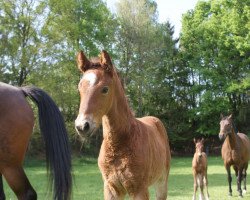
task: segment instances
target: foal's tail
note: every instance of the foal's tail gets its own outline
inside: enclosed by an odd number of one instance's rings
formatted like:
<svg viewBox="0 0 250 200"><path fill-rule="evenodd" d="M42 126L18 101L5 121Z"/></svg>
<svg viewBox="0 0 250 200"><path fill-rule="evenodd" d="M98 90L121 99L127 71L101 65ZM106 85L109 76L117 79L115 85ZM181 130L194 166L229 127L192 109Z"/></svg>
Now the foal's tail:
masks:
<svg viewBox="0 0 250 200"><path fill-rule="evenodd" d="M35 87L22 87L21 90L23 91L24 95L29 97L36 103L38 107L40 128L45 144L46 154L47 168L49 172L51 184L51 190L54 190L53 195L55 200L66 200L70 199L71 193L72 182L71 171L71 157L68 137L63 118L58 108L50 96L40 89Z"/></svg>

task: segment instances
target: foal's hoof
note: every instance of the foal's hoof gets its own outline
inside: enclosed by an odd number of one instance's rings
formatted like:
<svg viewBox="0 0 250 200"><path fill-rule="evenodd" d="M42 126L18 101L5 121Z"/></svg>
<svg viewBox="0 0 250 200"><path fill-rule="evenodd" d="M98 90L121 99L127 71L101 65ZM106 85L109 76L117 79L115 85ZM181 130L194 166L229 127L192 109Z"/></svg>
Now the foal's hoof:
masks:
<svg viewBox="0 0 250 200"><path fill-rule="evenodd" d="M244 188L243 190L243 194L246 194L247 192Z"/></svg>
<svg viewBox="0 0 250 200"><path fill-rule="evenodd" d="M232 196L232 192L229 192L228 196Z"/></svg>

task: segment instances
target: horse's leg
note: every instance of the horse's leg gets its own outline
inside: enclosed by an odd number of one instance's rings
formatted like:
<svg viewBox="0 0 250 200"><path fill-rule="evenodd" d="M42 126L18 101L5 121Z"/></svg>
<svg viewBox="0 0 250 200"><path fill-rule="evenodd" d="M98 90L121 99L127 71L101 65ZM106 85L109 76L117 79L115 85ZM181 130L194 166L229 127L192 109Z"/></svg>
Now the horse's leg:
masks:
<svg viewBox="0 0 250 200"><path fill-rule="evenodd" d="M227 165L226 168L228 176L229 190L229 196L232 196L232 189L231 185L232 179L230 167L230 165Z"/></svg>
<svg viewBox="0 0 250 200"><path fill-rule="evenodd" d="M200 187L200 200L204 200L205 199L204 194L204 185L203 181L204 177L203 174L200 174L199 177L199 181L200 185L199 183Z"/></svg>
<svg viewBox="0 0 250 200"><path fill-rule="evenodd" d="M159 200L165 200L167 199L168 183L168 179L169 178L165 177L156 182L155 186L156 192L156 199Z"/></svg>
<svg viewBox="0 0 250 200"><path fill-rule="evenodd" d="M19 167L10 167L6 168L3 170L3 174L5 178L9 185L17 196L18 200L35 200L37 199L37 195L33 188L32 187L22 167L21 166Z"/></svg>
<svg viewBox="0 0 250 200"><path fill-rule="evenodd" d="M131 196L133 200L149 200L149 193L148 189L143 189L138 192L134 194L130 195Z"/></svg>
<svg viewBox="0 0 250 200"><path fill-rule="evenodd" d="M5 196L3 186L2 173L0 176L0 200L5 200Z"/></svg>
<svg viewBox="0 0 250 200"><path fill-rule="evenodd" d="M246 166L243 171L243 180L244 182L243 193L246 193L246 180L247 172L248 164L247 162Z"/></svg>
<svg viewBox="0 0 250 200"><path fill-rule="evenodd" d="M107 200L123 200L125 198L125 194L127 194L123 191L119 191L115 188L113 187L109 184L104 181L104 199Z"/></svg>
<svg viewBox="0 0 250 200"><path fill-rule="evenodd" d="M193 200L196 200L196 194L198 186L197 183L197 174L194 174L194 187Z"/></svg>
<svg viewBox="0 0 250 200"><path fill-rule="evenodd" d="M242 182L242 170L243 169L239 168L237 180L237 189L238 187L239 196L242 197L241 180Z"/></svg>
<svg viewBox="0 0 250 200"><path fill-rule="evenodd" d="M204 184L206 188L207 198L207 200L209 200L209 195L208 188L208 184L207 173L205 173L204 180Z"/></svg>

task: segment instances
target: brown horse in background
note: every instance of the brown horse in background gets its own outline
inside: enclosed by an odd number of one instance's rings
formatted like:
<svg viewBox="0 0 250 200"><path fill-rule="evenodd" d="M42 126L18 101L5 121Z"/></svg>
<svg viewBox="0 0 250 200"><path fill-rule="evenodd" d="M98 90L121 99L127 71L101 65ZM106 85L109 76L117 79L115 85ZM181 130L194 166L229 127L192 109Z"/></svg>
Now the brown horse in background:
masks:
<svg viewBox="0 0 250 200"><path fill-rule="evenodd" d="M194 189L193 200L197 199L196 198L196 194L198 186L200 187L200 193L201 191L200 198L202 200L204 200L205 199L203 190L204 188L204 186L206 186L207 196L207 200L209 199L208 187L207 170L207 157L205 153L204 151L203 153L204 147L204 139L202 138L203 139L199 140L194 139L194 142L196 150L192 161L192 166L194 181Z"/></svg>
<svg viewBox="0 0 250 200"><path fill-rule="evenodd" d="M221 153L222 151L222 157L224 161L224 165L227 171L228 176L229 190L229 195L232 196L232 190L231 185L232 179L231 174L230 167L233 166L235 173L237 177L237 186L239 194L239 196L242 196L241 184L242 178L244 181L244 192L246 192L246 178L247 174L248 162L250 158L250 142L248 138L245 134L241 133L237 133L235 132L232 118L232 115L224 117L222 116L221 115L219 139L225 139L222 148Z"/></svg>
<svg viewBox="0 0 250 200"><path fill-rule="evenodd" d="M5 195L3 190L2 175L4 176L7 182L16 195L19 200L37 200L37 195L30 183L24 171L22 166L25 155L34 124L34 115L32 109L24 97L29 97L37 104L39 113L39 122L41 131L45 144L47 167L50 171L50 179L53 183L54 197L55 200L65 200L70 199L71 185L71 159L67 133L62 116L58 108L51 98L42 90L34 87L22 87L18 88L0 82L0 164L0 199L5 200Z"/></svg>
<svg viewBox="0 0 250 200"><path fill-rule="evenodd" d="M98 160L99 167L104 181L104 197L106 200L123 199L127 193L133 199L141 199L145 200L149 199L149 195L148 186L155 184L157 200L165 200L167 197L167 184L170 166L170 160L171 158L168 137L163 124L158 118L154 117L135 118L130 109L121 82L108 54L106 51L102 51L100 60L89 61L82 52L78 53L77 59L78 67L84 74L78 86L81 98L80 105L79 114L75 122L75 124L78 134L82 136L92 134L102 123L103 129L103 140Z"/></svg>

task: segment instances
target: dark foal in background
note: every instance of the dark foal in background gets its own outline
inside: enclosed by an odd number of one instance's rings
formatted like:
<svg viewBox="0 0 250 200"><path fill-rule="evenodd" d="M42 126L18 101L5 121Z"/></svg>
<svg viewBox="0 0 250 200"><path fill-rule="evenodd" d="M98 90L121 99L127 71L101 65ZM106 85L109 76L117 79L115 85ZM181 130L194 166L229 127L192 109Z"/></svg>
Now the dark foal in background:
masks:
<svg viewBox="0 0 250 200"><path fill-rule="evenodd" d="M41 131L45 144L47 167L50 172L50 178L53 188L53 199L58 200L66 200L70 199L71 185L71 159L68 138L63 118L58 108L51 98L42 90L34 87L22 87L18 88L0 82L0 172L1 176L0 185L0 199L5 200L5 195L3 190L2 175L4 176L8 184L14 192L19 200L37 200L37 195L30 183L22 167L23 162L28 145L30 137L32 133L34 124L34 115L32 110L25 97L29 97L37 104L39 113L39 122Z"/></svg>
<svg viewBox="0 0 250 200"><path fill-rule="evenodd" d="M245 134L237 132L236 134L233 123L232 115L228 116L225 117L221 115L220 128L219 138L224 139L224 143L223 143L221 152L224 163L224 165L227 171L228 177L229 189L229 193L230 197L232 194L232 190L231 185L232 179L231 174L230 167L233 166L237 179L237 189L239 193L239 196L242 196L242 191L241 186L242 178L244 181L244 187L243 189L245 193L246 191L246 178L247 174L248 162L250 158L250 142L248 138Z"/></svg>
<svg viewBox="0 0 250 200"><path fill-rule="evenodd" d="M204 186L206 186L207 196L207 200L209 199L208 187L207 170L207 157L205 153L203 152L204 148L204 139L202 138L203 139L199 140L194 139L195 149L196 149L194 155L192 162L192 166L194 181L194 189L193 200L196 200L196 194L198 186L200 187L200 200L204 200L205 198L203 188L204 190Z"/></svg>

